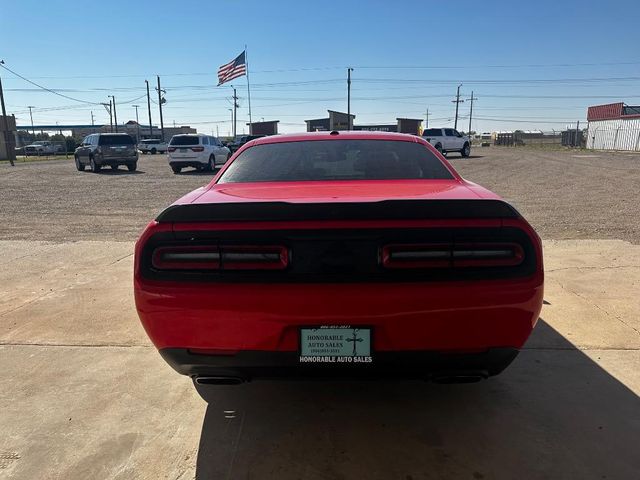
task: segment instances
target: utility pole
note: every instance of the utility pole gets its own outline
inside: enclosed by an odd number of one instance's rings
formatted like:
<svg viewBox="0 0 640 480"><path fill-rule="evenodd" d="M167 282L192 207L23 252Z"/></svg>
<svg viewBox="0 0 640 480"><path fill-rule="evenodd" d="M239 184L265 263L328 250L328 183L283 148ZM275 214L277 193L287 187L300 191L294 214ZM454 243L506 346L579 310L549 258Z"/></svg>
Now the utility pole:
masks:
<svg viewBox="0 0 640 480"><path fill-rule="evenodd" d="M472 90L471 94L471 98L467 100L471 101L470 105L469 124L467 135L470 135L471 130L472 126L471 127L472 123L473 103L475 99L476 100L478 99L474 97L474 94Z"/></svg>
<svg viewBox="0 0 640 480"><path fill-rule="evenodd" d="M578 134L579 130L579 126L580 122L578 120L577 123L575 133L575 138L574 145L575 147L579 147Z"/></svg>
<svg viewBox="0 0 640 480"><path fill-rule="evenodd" d="M236 94L236 88L232 86L233 90L233 138L235 142L237 131L237 126L236 128L237 120L237 106L238 108L237 100L238 98Z"/></svg>
<svg viewBox="0 0 640 480"><path fill-rule="evenodd" d="M108 96L112 98L113 118L113 122L115 125L115 131L117 134L118 130L117 118L116 103L115 96L111 95Z"/></svg>
<svg viewBox="0 0 640 480"><path fill-rule="evenodd" d="M150 105L150 101L149 84L148 80L145 80L147 93L148 112L149 124L149 138L153 138L152 125L151 109Z"/></svg>
<svg viewBox="0 0 640 480"><path fill-rule="evenodd" d="M141 141L140 140L140 129L138 115L138 111L139 105L131 105L135 108L136 114L136 128L137 142Z"/></svg>
<svg viewBox="0 0 640 480"><path fill-rule="evenodd" d="M164 133L163 118L162 105L165 101L163 97L162 98L162 93L166 93L161 88L159 74L157 77L157 85L158 99L160 116L161 138L162 142L164 142Z"/></svg>
<svg viewBox="0 0 640 480"><path fill-rule="evenodd" d="M109 106L110 124L110 132L113 133L113 108L112 101L110 98L109 102Z"/></svg>
<svg viewBox="0 0 640 480"><path fill-rule="evenodd" d="M0 77L0 102L2 111L3 123L2 128L4 140L5 147L7 151L7 156L12 166L14 166L15 152L10 146L14 143L9 140L10 131L9 131L4 98L2 84ZM0 65L4 65L4 61L0 60Z"/></svg>
<svg viewBox="0 0 640 480"><path fill-rule="evenodd" d="M348 130L352 130L351 109L351 104L350 106L351 98L351 94L350 96L351 88L351 73L354 69L350 67L348 67L347 72L348 73L347 80L347 95L348 93L347 104L348 126Z"/></svg>
<svg viewBox="0 0 640 480"><path fill-rule="evenodd" d="M29 106L26 108L28 108L30 113L30 117L32 129L32 134L35 135L34 124L33 122L32 109L36 107L33 106Z"/></svg>
<svg viewBox="0 0 640 480"><path fill-rule="evenodd" d="M94 120L94 116L93 111L89 112L91 113L91 125L93 126L95 125Z"/></svg>
<svg viewBox="0 0 640 480"><path fill-rule="evenodd" d="M425 129L429 128L428 127L429 117L429 110L427 107L426 112L426 116Z"/></svg>
<svg viewBox="0 0 640 480"><path fill-rule="evenodd" d="M459 108L459 104L464 102L464 100L460 100L460 87L463 85L461 84L457 86L457 90L456 99L451 101L456 104L455 118L454 129L458 130L457 129L458 114Z"/></svg>

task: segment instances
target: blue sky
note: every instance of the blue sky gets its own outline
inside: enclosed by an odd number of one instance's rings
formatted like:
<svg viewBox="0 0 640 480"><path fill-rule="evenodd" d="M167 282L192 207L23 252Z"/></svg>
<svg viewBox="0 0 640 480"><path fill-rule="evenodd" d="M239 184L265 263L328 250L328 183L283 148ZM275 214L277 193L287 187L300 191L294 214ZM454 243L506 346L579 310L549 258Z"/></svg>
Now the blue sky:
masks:
<svg viewBox="0 0 640 480"><path fill-rule="evenodd" d="M303 131L305 119L325 117L327 109L346 111L346 67L353 66L352 105L357 124L395 123L396 117L423 118L428 107L432 127L453 125L455 89L462 82L462 98L475 94L473 130L486 131L501 129L562 129L578 120L586 121L586 106L617 101L640 105L640 29L635 27L640 14L640 2L480 2L328 1L240 1L178 2L114 1L97 3L69 1L0 0L0 57L10 69L52 90L86 102L108 102L108 94L117 97L119 123L135 118L134 103L140 105L141 122L146 120L145 78L155 86L155 75L160 73L167 100L164 110L165 124L192 125L202 132L228 134L230 127L230 86L216 87L218 66L229 61L248 45L253 119L279 119L281 132ZM68 100L34 86L0 69L8 112L16 115L19 124L29 124L28 105L34 106L34 124L90 124L92 110L97 123L108 123L108 115L102 106ZM233 80L240 96L239 125L248 121L246 79ZM460 109L459 129L467 130L469 104L465 102ZM158 104L151 104L154 123L158 121Z"/></svg>

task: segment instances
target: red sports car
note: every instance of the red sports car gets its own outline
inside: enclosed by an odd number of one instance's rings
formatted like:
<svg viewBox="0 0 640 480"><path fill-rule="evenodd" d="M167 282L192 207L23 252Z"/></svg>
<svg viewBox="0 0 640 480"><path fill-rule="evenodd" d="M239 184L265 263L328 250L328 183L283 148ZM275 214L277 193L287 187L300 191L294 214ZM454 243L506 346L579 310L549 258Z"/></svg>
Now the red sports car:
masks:
<svg viewBox="0 0 640 480"><path fill-rule="evenodd" d="M163 211L150 223L136 244L134 281L136 306L143 326L162 356L177 372L190 376L199 384L234 384L258 378L405 378L444 381L473 381L500 373L515 357L536 324L543 300L543 262L540 238L522 216L499 196L460 177L448 162L424 139L401 133L333 132L272 136L252 141L243 146L207 186L193 191Z"/></svg>

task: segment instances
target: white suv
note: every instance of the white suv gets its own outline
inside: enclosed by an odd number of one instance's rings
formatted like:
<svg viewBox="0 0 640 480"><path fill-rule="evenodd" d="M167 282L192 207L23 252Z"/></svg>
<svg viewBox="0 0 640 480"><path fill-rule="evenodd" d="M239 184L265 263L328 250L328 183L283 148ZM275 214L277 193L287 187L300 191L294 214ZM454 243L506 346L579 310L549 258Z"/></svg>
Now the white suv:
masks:
<svg viewBox="0 0 640 480"><path fill-rule="evenodd" d="M230 150L226 147L215 137L202 134L183 134L173 136L168 147L168 158L169 164L175 174L180 173L183 167L194 167L199 170L207 170L211 171L219 165L224 165L231 155Z"/></svg>
<svg viewBox="0 0 640 480"><path fill-rule="evenodd" d="M468 136L464 136L454 129L450 128L428 128L422 133L422 137L434 146L437 150L443 154L451 152L460 152L463 157L469 157L471 150L471 142Z"/></svg>
<svg viewBox="0 0 640 480"><path fill-rule="evenodd" d="M137 147L140 152L144 154L151 153L151 154L162 153L166 152L168 147L166 142L163 142L159 139L146 139L144 140L140 140Z"/></svg>

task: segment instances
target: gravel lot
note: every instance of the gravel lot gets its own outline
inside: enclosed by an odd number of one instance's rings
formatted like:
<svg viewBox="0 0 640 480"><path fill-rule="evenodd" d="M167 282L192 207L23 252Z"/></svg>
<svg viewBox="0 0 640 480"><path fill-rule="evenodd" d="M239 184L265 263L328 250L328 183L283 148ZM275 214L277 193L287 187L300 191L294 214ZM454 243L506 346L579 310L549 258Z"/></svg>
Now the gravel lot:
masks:
<svg viewBox="0 0 640 480"><path fill-rule="evenodd" d="M213 174L189 171L177 176L170 171L164 155L140 156L139 171L132 174L123 169L113 172L109 168L99 175L75 170L72 159L25 163L10 167L7 162L0 163L0 190L3 194L0 220L3 226L0 239L64 241L75 240L134 240L147 223L163 208L182 195L208 182ZM640 155L634 154L497 147L476 148L473 157L465 159L456 154L449 156L452 163L463 176L497 192L517 206L545 239L621 239L637 243L640 239L640 197L637 192L640 181Z"/></svg>

